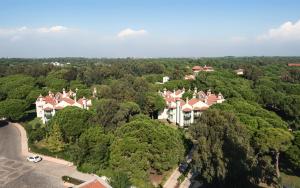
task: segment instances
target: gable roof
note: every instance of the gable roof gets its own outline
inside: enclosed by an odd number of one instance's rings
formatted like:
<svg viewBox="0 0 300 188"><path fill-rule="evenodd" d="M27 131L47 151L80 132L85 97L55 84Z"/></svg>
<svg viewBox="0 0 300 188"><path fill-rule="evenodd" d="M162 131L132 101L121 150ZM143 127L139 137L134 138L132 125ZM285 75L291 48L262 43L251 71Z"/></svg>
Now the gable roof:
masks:
<svg viewBox="0 0 300 188"><path fill-rule="evenodd" d="M72 105L73 104L76 102L72 99L70 98L62 98L61 101L63 101L67 103Z"/></svg>
<svg viewBox="0 0 300 188"><path fill-rule="evenodd" d="M207 103L209 106L216 103L218 99L218 97L214 94L210 94L212 95L208 95L207 98Z"/></svg>
<svg viewBox="0 0 300 188"><path fill-rule="evenodd" d="M102 178L98 177L99 178L96 178L86 182L79 185L75 186L77 188L112 188L109 184L105 182Z"/></svg>
<svg viewBox="0 0 300 188"><path fill-rule="evenodd" d="M202 70L202 67L200 66L195 66L191 69L194 71L198 71Z"/></svg>
<svg viewBox="0 0 300 188"><path fill-rule="evenodd" d="M189 104L192 106L198 102L200 101L200 100L196 98L192 98L192 99L188 101L188 105Z"/></svg>

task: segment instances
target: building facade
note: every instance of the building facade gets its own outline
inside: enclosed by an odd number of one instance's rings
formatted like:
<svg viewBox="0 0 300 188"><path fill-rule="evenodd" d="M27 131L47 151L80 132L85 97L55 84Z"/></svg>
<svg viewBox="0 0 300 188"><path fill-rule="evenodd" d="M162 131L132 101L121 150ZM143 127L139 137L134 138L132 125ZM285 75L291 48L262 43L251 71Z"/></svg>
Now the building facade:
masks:
<svg viewBox="0 0 300 188"><path fill-rule="evenodd" d="M71 90L67 93L64 88L62 93L58 92L55 94L50 91L49 92L47 96L44 96L40 95L37 99L35 105L36 103L36 109L37 117L41 118L44 124L48 122L56 113L58 111L68 106L75 106L84 109L89 109L89 108L92 104L91 100L84 97L81 98L77 100L77 95L76 97L77 90L77 88L75 93ZM96 90L94 90L93 95L95 94Z"/></svg>
<svg viewBox="0 0 300 188"><path fill-rule="evenodd" d="M185 101L182 97L186 90L184 89L171 92L164 89L164 91L158 93L165 99L166 105L163 111L159 113L158 119L165 119L182 127L188 126L193 123L197 121L197 120L205 110L206 110L212 105L217 103L221 103L226 100L220 92L218 95L212 94L209 89L206 93L202 91L197 92L197 88L195 88L193 94L193 98L191 99L186 98Z"/></svg>

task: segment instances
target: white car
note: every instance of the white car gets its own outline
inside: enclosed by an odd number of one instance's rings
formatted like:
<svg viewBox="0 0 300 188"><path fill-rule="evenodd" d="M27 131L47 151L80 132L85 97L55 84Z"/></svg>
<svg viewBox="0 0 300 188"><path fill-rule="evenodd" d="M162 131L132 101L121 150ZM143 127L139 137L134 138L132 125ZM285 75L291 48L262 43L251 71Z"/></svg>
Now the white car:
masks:
<svg viewBox="0 0 300 188"><path fill-rule="evenodd" d="M27 157L27 159L28 161L36 163L41 161L43 159L39 156L29 156L31 157Z"/></svg>

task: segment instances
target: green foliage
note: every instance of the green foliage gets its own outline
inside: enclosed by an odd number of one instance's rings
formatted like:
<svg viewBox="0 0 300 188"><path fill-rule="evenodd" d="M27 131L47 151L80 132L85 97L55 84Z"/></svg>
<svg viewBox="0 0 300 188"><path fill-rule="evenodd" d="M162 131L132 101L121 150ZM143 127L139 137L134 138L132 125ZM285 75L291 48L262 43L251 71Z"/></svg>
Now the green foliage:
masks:
<svg viewBox="0 0 300 188"><path fill-rule="evenodd" d="M158 174L170 169L183 158L184 151L183 136L176 130L149 119L137 119L117 129L116 136L111 146L110 164L111 168L127 172L132 182L137 186L141 179L148 180L148 173L150 169L155 170Z"/></svg>
<svg viewBox="0 0 300 188"><path fill-rule="evenodd" d="M25 112L28 107L26 101L18 99L7 99L3 101L0 101L0 117L4 117L9 119L10 120L15 121L19 120L26 115L26 112Z"/></svg>
<svg viewBox="0 0 300 188"><path fill-rule="evenodd" d="M91 124L90 122L90 118L92 118L92 113L89 111L76 107L67 107L57 112L50 122L50 127L57 126L59 126L60 130L62 134L63 142L66 143L75 143L75 142L80 136L84 130L88 128Z"/></svg>
<svg viewBox="0 0 300 188"><path fill-rule="evenodd" d="M209 110L204 113L197 124L192 125L189 129L191 135L196 144L192 157L193 157L193 167L195 171L199 173L199 177L204 184L225 187L237 187L240 185L247 186L251 185L250 177L251 177L250 169L253 152L250 146L250 136L244 126L240 124L237 118L233 114L215 110Z"/></svg>
<svg viewBox="0 0 300 188"><path fill-rule="evenodd" d="M288 161L289 162L292 169L298 174L300 174L300 133L298 130L294 135L294 139L292 143L293 144L285 153L285 157Z"/></svg>
<svg viewBox="0 0 300 188"><path fill-rule="evenodd" d="M96 113L96 117L95 118L98 123L99 121L99 124L103 125L106 130L111 130L116 128L118 123L117 119L115 119L115 115L118 111L119 109L119 105L116 100L112 99L102 99L94 102L93 105L92 110L93 108Z"/></svg>
<svg viewBox="0 0 300 188"><path fill-rule="evenodd" d="M47 87L51 90L58 91L62 90L62 88L66 88L68 86L67 81L63 79L53 78L47 78L45 83Z"/></svg>
<svg viewBox="0 0 300 188"><path fill-rule="evenodd" d="M111 178L110 177L109 184L114 188L130 188L132 184L131 184L130 180L127 175L126 173L120 172L116 172L116 174L115 172Z"/></svg>
<svg viewBox="0 0 300 188"><path fill-rule="evenodd" d="M216 105L215 105L211 108L221 109L219 110L235 113L242 123L243 122L250 130L254 131L257 129L267 127L275 127L280 128L287 129L287 124L278 116L274 113L264 109L260 106L257 104L253 102L246 101L240 98L234 98L226 100L224 103Z"/></svg>
<svg viewBox="0 0 300 188"><path fill-rule="evenodd" d="M145 94L145 98L141 98L139 102L139 104L142 108L142 111L146 114L150 115L150 117L157 117L159 111L163 110L166 104L165 103L164 99L156 93L155 93L150 92Z"/></svg>
<svg viewBox="0 0 300 188"><path fill-rule="evenodd" d="M87 129L82 133L76 145L73 149L74 149L73 154L74 152L73 159L75 163L79 165L79 168L84 168L89 165L90 166L94 168L88 168L86 171L90 173L95 172L100 169L104 169L108 165L109 151L111 136L104 133L104 130L99 126L95 126Z"/></svg>
<svg viewBox="0 0 300 188"><path fill-rule="evenodd" d="M40 118L36 118L31 121L27 123L25 127L27 132L28 138L29 143L34 143L40 141L44 139L46 135L46 130L44 125L43 127L43 124Z"/></svg>
<svg viewBox="0 0 300 188"><path fill-rule="evenodd" d="M262 152L271 152L273 151L278 152L282 152L287 150L291 143L292 138L293 138L290 132L287 131L279 128L261 128L256 134L254 140L255 138L255 142Z"/></svg>
<svg viewBox="0 0 300 188"><path fill-rule="evenodd" d="M52 123L52 129L50 133L50 135L46 140L47 144L47 148L52 152L59 152L64 150L65 145L63 141L63 137L62 132L58 124L54 123L53 125Z"/></svg>

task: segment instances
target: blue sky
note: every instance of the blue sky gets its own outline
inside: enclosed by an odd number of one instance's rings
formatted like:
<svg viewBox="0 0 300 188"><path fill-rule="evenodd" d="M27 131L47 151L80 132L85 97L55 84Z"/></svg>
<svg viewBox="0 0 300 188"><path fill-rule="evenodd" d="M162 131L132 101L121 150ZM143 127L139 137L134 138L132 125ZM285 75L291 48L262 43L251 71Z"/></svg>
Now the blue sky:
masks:
<svg viewBox="0 0 300 188"><path fill-rule="evenodd" d="M138 0L101 0L16 0L0 0L0 57L62 57L66 56L101 57L186 57L221 56L233 55L237 56L268 55L280 55L284 56L293 55L300 55L300 1L292 0L287 1L281 0L246 0L242 1L232 0Z"/></svg>

